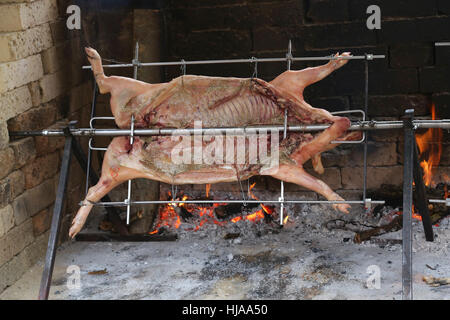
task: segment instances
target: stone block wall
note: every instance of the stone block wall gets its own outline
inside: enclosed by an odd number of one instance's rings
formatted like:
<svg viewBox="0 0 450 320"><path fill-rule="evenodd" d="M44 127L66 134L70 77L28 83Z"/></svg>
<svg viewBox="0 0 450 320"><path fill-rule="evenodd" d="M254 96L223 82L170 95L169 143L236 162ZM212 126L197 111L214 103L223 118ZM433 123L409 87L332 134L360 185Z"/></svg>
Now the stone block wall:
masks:
<svg viewBox="0 0 450 320"><path fill-rule="evenodd" d="M0 292L16 281L28 268L45 255L60 169L64 138L42 137L11 138L8 132L24 130L41 130L46 128L61 127L70 120L78 120L78 127L89 127L93 83L91 72L80 68L88 63L83 48L89 46L96 48L104 58L128 62L133 58L135 40L142 42L140 53L144 59L159 60L160 36L159 17L154 5L133 6L127 1L79 0L0 0ZM64 215L59 242L65 241L72 218L79 208L78 204L85 196L85 175L76 160L72 159L66 196ZM81 30L70 30L66 27L67 7L73 4L81 8ZM97 107L97 116L110 116L109 95L99 95ZM141 71L139 76L147 81L160 82L159 69ZM106 74L132 77L132 69L108 69ZM100 166L100 159L94 153L93 166L97 171ZM150 186L141 180L135 190L145 190ZM80 138L79 142L87 154L87 138ZM123 201L125 192L119 188L115 194ZM99 140L95 145L108 146L108 139ZM100 209L93 214L105 214ZM115 127L110 122L107 127Z"/></svg>
<svg viewBox="0 0 450 320"><path fill-rule="evenodd" d="M79 31L68 31L65 22L65 13L67 6L64 1L50 0L21 1L17 0L1 0L0 5L0 292L17 280L26 270L45 254L56 191L64 138L31 137L15 138L9 136L9 131L30 130L40 130L50 127L60 127L69 120L78 120L80 126L86 126L89 114L92 83L90 75L80 69L85 60L81 50L81 35ZM83 191L73 178L82 175L81 169L74 160L68 192L71 197L81 199ZM69 206L66 200L66 213L63 223L61 241L65 239L69 222L75 206Z"/></svg>

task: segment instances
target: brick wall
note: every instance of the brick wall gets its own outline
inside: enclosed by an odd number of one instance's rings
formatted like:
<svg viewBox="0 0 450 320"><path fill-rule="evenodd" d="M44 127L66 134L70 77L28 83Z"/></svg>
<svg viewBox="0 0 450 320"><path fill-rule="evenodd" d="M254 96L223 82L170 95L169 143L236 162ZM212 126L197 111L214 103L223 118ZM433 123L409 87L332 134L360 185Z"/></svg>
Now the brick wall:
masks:
<svg viewBox="0 0 450 320"><path fill-rule="evenodd" d="M288 40L293 39L294 56L318 56L347 51L357 54L372 53L386 55L387 59L370 62L370 84L369 115L371 119L399 119L407 108L414 108L418 117L429 117L431 103L436 105L438 118L450 118L450 49L446 47L434 47L434 42L450 40L450 2L446 0L410 0L406 1L374 0L233 0L215 1L197 0L189 1L171 0L165 12L167 24L167 60L180 60L250 57L278 57L285 56ZM324 80L306 89L304 98L314 106L332 111L364 108L364 62L351 61L346 66ZM385 183L401 186L402 178L402 141L401 132L376 132L370 135L368 164L369 188L376 189ZM362 146L350 148L344 146L322 155L326 170L322 179L340 193L350 199L361 196L362 180ZM186 71L191 74L249 77L253 72L253 66L238 64L223 65L189 66ZM367 30L366 25L366 8L372 4L380 5L382 18L381 30ZM286 69L285 63L259 64L258 76L266 80L271 80ZM440 170L449 173L450 134L444 133L445 142ZM260 189L279 190L279 182L273 179L257 178ZM211 190L239 190L238 184L212 185ZM304 194L304 189L288 184L286 191L297 197ZM179 68L166 68L167 80L180 74ZM292 69L300 69L316 64L295 62ZM186 190L198 190L199 186L184 186ZM311 198L317 197L308 193Z"/></svg>
<svg viewBox="0 0 450 320"><path fill-rule="evenodd" d="M20 1L0 1L0 213L0 292L15 281L32 265L45 254L57 183L64 138L27 137L14 140L9 137L8 131L25 130L35 130L62 125L67 119L79 121L79 125L87 125L87 118L90 102L90 93L92 85L89 75L81 70L81 65L84 60L81 50L82 40L78 31L69 31L65 26L65 1L48 0ZM68 191L68 198L63 230L66 230L76 204L82 196L78 177L82 175L80 167L73 160ZM67 232L63 231L63 239Z"/></svg>

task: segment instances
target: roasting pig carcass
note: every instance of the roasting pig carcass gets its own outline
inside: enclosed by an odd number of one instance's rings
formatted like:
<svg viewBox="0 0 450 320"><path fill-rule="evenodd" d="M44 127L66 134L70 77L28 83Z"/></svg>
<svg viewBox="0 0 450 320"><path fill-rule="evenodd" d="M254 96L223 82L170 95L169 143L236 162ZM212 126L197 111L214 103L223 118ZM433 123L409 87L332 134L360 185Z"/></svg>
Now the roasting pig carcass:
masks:
<svg viewBox="0 0 450 320"><path fill-rule="evenodd" d="M329 128L317 134L288 132L286 139L281 135L279 146L279 161L276 166L266 163L250 163L246 152L247 160L240 163L219 162L211 163L204 162L180 163L173 159L174 149L179 148L183 152L195 150L195 141L180 148L180 141L169 136L157 136L135 137L132 145L129 137L117 137L112 140L105 154L100 181L90 189L72 224L69 234L72 238L81 230L93 205L117 185L134 178L146 178L172 184L201 184L238 181L256 175L269 175L286 182L297 184L317 192L329 200L344 200L322 181L308 174L301 166L311 158L315 172L324 172L320 159L320 153L338 146L330 142L336 140L353 140L361 138L359 132L347 132L351 122L346 118L331 115L328 111L310 106L303 98L303 91L305 87L320 80L348 62L343 59L333 60L322 66L295 71L286 71L270 82L255 78L241 79L187 75L176 78L167 83L151 84L128 78L113 76L107 77L103 71L100 55L93 48L85 48L86 52L97 82L100 93L111 93L111 109L119 128L130 128L132 115L135 120L135 128L194 128L199 121L202 127L245 127L283 124L286 109L289 125L308 124L330 124ZM335 209L348 213L349 204L334 204ZM252 142L247 139L242 143L249 147ZM203 139L201 145L209 145ZM209 142L215 141L214 136Z"/></svg>

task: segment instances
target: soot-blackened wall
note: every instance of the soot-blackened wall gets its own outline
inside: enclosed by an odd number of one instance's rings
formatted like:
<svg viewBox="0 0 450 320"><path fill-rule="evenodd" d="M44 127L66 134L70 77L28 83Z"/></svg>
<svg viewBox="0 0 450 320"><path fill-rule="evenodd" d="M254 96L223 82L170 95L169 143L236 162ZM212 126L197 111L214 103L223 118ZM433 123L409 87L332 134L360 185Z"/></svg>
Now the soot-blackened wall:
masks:
<svg viewBox="0 0 450 320"><path fill-rule="evenodd" d="M177 60L264 57L283 57L286 53L288 40L292 38L294 56L318 56L347 51L357 54L372 53L386 55L386 59L370 62L369 93L369 118L374 119L399 119L407 108L414 108L417 117L430 117L431 104L435 104L438 118L450 118L450 47L435 47L434 42L450 40L450 2L445 0L412 0L406 1L370 0L285 0L275 1L253 0L196 0L188 1L173 0L168 2L165 12L166 30L166 59ZM324 80L306 89L304 98L314 106L332 111L364 108L364 61L351 61L346 66ZM376 189L385 184L402 185L402 139L400 131L371 133L368 160L369 188ZM359 197L362 184L362 146L350 148L340 147L334 151L323 154L323 161L326 169L322 179L347 198ZM188 66L187 74L248 77L253 73L253 65L228 64L220 65ZM286 69L285 63L268 63L258 65L258 76L266 80L271 80ZM375 4L381 8L381 30L369 30L366 25L367 7ZM449 133L444 133L444 146L440 165L436 174L449 174L450 156ZM257 188L279 191L279 184L276 180L258 178ZM211 190L222 190L239 191L238 184L213 185ZM178 67L166 68L166 81L181 74ZM287 191L299 195L305 192L301 188L288 184ZM292 69L301 69L314 63L295 63ZM204 186L191 186L195 190L203 190Z"/></svg>

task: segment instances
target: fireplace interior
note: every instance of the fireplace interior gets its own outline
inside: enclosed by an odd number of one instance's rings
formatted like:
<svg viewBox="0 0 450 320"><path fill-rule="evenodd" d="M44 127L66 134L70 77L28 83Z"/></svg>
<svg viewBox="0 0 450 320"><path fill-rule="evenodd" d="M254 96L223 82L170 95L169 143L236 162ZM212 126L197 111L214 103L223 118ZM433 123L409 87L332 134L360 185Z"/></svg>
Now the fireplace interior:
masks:
<svg viewBox="0 0 450 320"><path fill-rule="evenodd" d="M18 0L0 6L32 8L46 11L28 25L11 28L0 22L0 40L19 38L34 44L19 50L0 51L0 76L5 69L12 75L0 84L0 158L9 163L0 169L0 299L35 299L41 287L40 299L63 299L405 299L404 271L405 229L411 230L414 299L450 300L450 130L438 127L414 127L417 159L409 161L405 151L405 110L414 109L414 124L430 120L437 121L450 118L450 46L437 44L447 39L450 11L445 1L430 1L431 10L412 10L411 17L392 13L398 11L392 1L385 1L387 20L380 31L367 31L354 1L345 0L345 9L325 6L336 1L249 1L231 0L222 2L191 1L192 8L177 0L163 6L160 2L130 1L72 1L82 8L84 29L72 32L65 29L65 10L70 1L37 0L24 4ZM123 184L96 203L83 231L73 240L67 238L70 225L89 187L96 184L111 136L67 135L69 120L78 120L73 130L118 129L111 114L110 95L100 95L87 65L83 50L85 46L95 47L104 55L103 64L117 65L104 70L109 74L138 79L150 83L162 83L185 74L263 79L269 81L288 69L298 70L316 66L321 62L290 59L296 57L330 57L337 52L350 52L356 58L338 71L306 89L303 96L312 106L334 112L344 112L354 126L374 126L393 122L401 126L391 130L365 130L365 142L343 145L322 153L323 175L315 172L310 160L303 166L308 173L323 180L333 191L352 203L349 214L339 212L319 194L292 183L282 183L271 176L256 176L233 183L173 185L142 179ZM404 228L405 178L404 168L415 163L411 211L412 227ZM67 188L57 192L66 157L64 147L68 137L78 144L86 164L78 158L67 164ZM410 33L391 38L405 26L415 22L423 31L411 38ZM81 274L81 286L73 288L68 285L74 265ZM28 70L30 82L10 71L16 64ZM232 60L248 58L245 63L186 63L194 61ZM141 63L157 61L174 62L146 68ZM50 225L59 208L60 220L55 223L61 230ZM47 245L58 250L45 256ZM53 131L62 133L53 138L47 134ZM281 210L280 197L288 200ZM262 59L277 59L283 61L267 62Z"/></svg>

